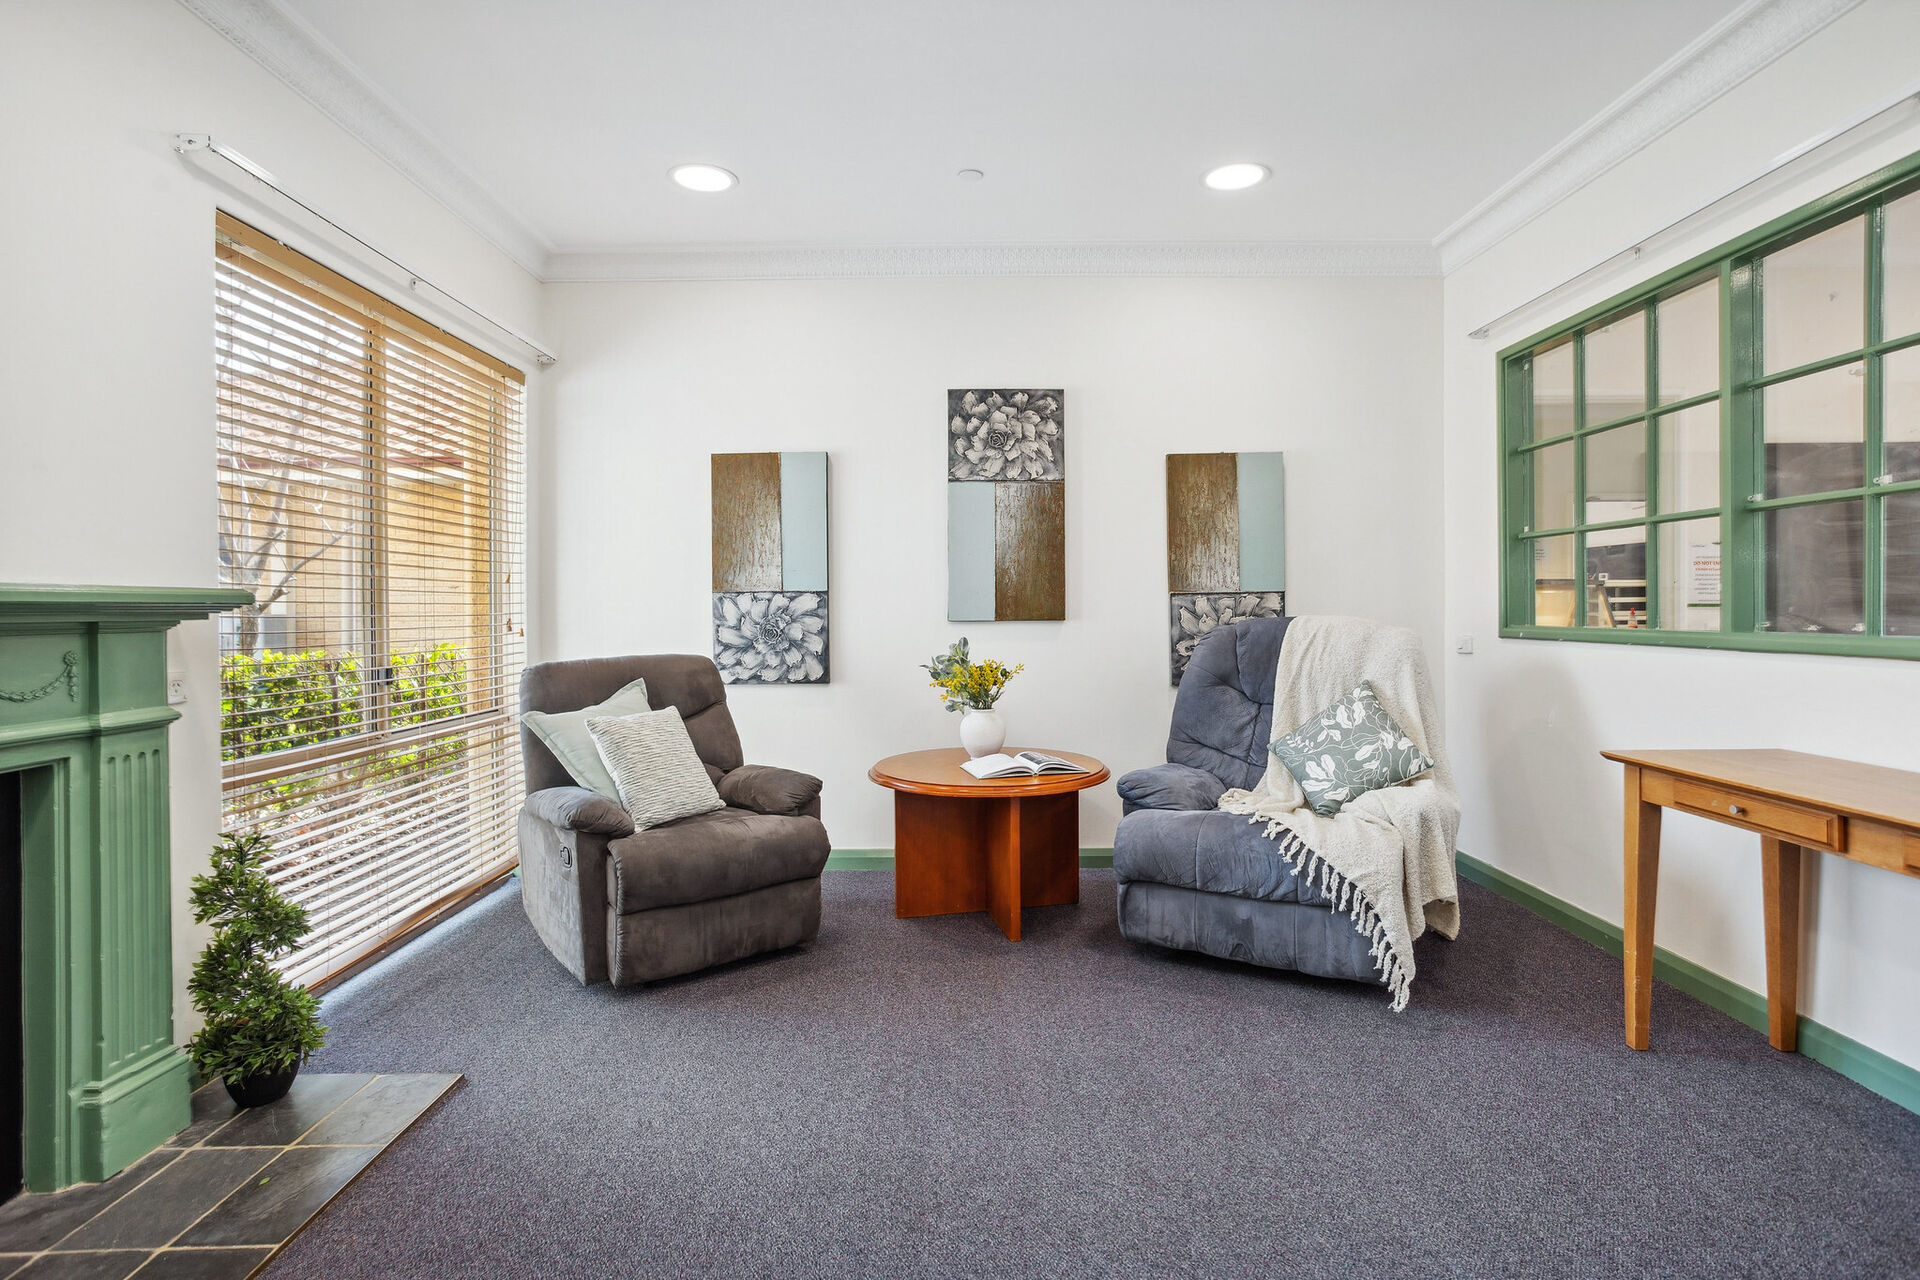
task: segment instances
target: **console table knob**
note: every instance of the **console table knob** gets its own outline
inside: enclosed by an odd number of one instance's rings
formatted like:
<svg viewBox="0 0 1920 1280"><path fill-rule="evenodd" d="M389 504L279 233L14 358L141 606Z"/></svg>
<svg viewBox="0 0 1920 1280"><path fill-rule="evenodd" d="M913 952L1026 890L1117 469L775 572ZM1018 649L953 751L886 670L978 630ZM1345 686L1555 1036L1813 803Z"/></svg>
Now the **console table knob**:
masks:
<svg viewBox="0 0 1920 1280"><path fill-rule="evenodd" d="M1736 804L1729 806L1729 814L1736 816L1744 816L1745 810L1740 806Z"/></svg>

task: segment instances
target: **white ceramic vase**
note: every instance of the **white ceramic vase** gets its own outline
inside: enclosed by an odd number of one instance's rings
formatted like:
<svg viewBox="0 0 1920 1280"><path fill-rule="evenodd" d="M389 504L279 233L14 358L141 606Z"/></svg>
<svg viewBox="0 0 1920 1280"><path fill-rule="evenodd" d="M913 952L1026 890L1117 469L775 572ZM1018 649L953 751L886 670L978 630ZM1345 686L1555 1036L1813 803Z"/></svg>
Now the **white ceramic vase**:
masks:
<svg viewBox="0 0 1920 1280"><path fill-rule="evenodd" d="M999 752L1005 741L1005 727L1001 715L995 710L969 709L963 713L960 728L961 743L970 756L974 758Z"/></svg>

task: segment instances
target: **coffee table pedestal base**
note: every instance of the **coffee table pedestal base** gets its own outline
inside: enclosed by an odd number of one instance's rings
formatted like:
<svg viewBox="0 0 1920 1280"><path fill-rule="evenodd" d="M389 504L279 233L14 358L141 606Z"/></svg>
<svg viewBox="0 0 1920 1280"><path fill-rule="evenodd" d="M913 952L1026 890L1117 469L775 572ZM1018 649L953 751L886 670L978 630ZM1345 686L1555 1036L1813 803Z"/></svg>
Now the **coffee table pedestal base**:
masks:
<svg viewBox="0 0 1920 1280"><path fill-rule="evenodd" d="M895 791L895 842L896 918L986 911L1011 941L1021 939L1021 908L1078 903L1078 793L1021 797L942 797Z"/></svg>

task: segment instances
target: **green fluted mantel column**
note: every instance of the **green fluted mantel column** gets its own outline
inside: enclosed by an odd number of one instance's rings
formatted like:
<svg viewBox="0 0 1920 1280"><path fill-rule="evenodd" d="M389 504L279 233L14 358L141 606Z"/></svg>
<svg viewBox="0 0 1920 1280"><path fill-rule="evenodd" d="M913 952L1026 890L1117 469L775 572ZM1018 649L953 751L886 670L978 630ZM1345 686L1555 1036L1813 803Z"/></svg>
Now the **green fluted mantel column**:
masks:
<svg viewBox="0 0 1920 1280"><path fill-rule="evenodd" d="M188 1062L173 1043L167 725L179 716L167 703L166 632L176 623L251 604L250 593L223 589L0 585L0 772L21 775L22 1006L25 1175L28 1189L42 1191L106 1178L156 1147L189 1122Z"/></svg>

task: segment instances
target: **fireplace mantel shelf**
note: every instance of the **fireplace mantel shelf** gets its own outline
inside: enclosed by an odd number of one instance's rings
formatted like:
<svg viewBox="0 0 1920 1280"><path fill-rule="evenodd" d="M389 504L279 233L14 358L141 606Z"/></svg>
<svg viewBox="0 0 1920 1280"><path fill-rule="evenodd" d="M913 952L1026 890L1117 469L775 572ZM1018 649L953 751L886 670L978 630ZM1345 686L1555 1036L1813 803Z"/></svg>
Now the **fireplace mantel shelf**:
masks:
<svg viewBox="0 0 1920 1280"><path fill-rule="evenodd" d="M17 618L84 621L149 620L173 622L204 617L252 603L254 597L245 590L204 587L83 586L26 584L0 584L0 619Z"/></svg>

